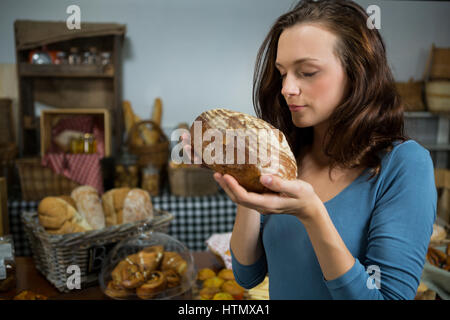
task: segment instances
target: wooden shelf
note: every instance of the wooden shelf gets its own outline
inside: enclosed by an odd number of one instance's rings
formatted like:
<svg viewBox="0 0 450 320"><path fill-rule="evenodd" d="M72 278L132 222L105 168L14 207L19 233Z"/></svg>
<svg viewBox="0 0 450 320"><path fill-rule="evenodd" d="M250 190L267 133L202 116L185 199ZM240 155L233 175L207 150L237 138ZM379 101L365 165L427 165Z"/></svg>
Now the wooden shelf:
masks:
<svg viewBox="0 0 450 320"><path fill-rule="evenodd" d="M408 118L427 118L438 117L438 115L432 113L427 111L413 111L415 112L410 111L408 112L404 112L404 116Z"/></svg>
<svg viewBox="0 0 450 320"><path fill-rule="evenodd" d="M423 148L424 147L430 151L450 151L450 144L423 144Z"/></svg>
<svg viewBox="0 0 450 320"><path fill-rule="evenodd" d="M19 63L19 72L20 76L27 77L54 77L77 78L114 78L114 73L113 66L111 65L104 66L100 65L65 65L43 64L39 64Z"/></svg>

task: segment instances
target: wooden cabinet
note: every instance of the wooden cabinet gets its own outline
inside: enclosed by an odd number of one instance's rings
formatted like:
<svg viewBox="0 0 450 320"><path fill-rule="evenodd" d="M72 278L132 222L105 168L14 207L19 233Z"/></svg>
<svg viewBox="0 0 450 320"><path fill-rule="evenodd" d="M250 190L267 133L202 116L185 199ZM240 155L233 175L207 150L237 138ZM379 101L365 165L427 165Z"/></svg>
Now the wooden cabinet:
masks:
<svg viewBox="0 0 450 320"><path fill-rule="evenodd" d="M111 155L118 155L122 142L124 126L122 112L122 49L125 30L125 26L119 24L81 23L81 30L68 30L64 22L38 21L23 21L15 21L15 33L16 55L19 95L19 121L20 129L19 134L20 156L37 156L40 152L40 133L39 118L36 108L36 102L55 108L76 108L107 109L111 117ZM97 64L30 64L30 55L33 50L40 50L44 45L48 51L62 51L69 54L71 48L77 48L81 55L94 46L98 53L105 52L111 52L111 62L105 65Z"/></svg>

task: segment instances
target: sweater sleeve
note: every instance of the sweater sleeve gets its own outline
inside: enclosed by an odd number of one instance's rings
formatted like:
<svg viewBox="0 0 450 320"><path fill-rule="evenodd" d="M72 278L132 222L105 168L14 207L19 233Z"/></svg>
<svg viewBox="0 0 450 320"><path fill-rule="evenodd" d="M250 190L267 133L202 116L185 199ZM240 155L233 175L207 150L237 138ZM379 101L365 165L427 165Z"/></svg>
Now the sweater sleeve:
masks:
<svg viewBox="0 0 450 320"><path fill-rule="evenodd" d="M232 266L233 272L235 279L238 284L246 289L250 289L256 286L263 281L267 273L267 265L266 256L264 252L258 260L254 263L250 265L244 265L239 262L234 255L230 246L230 252L232 260ZM262 234L264 217L265 216L261 215L260 226L260 234Z"/></svg>
<svg viewBox="0 0 450 320"><path fill-rule="evenodd" d="M366 300L377 299L414 299L423 269L426 254L434 223L436 217L437 193L435 185L433 165L429 152L414 141L409 141L403 143L392 151L383 171L384 175L377 190L376 201L369 226L367 247L364 261L356 260L352 268L339 278L328 281L324 281L334 299L362 299Z"/></svg>

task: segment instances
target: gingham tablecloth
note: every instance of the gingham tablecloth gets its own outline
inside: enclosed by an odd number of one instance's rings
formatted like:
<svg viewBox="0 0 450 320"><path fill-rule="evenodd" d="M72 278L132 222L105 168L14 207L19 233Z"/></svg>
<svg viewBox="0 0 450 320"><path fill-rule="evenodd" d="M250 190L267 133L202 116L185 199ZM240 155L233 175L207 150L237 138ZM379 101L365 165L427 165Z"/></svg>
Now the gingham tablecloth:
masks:
<svg viewBox="0 0 450 320"><path fill-rule="evenodd" d="M179 197L173 195L166 189L161 192L161 195L152 197L152 203L155 208L167 211L174 215L174 219L170 223L169 234L185 244L190 250L195 251L206 250L207 247L205 241L213 234L218 233L231 232L233 227L236 210L236 206L221 189L216 195L197 197ZM13 235L16 256L31 256L31 250L22 223L20 216L23 211L33 211L37 210L39 202L16 201L8 201L8 206L10 225L10 230Z"/></svg>

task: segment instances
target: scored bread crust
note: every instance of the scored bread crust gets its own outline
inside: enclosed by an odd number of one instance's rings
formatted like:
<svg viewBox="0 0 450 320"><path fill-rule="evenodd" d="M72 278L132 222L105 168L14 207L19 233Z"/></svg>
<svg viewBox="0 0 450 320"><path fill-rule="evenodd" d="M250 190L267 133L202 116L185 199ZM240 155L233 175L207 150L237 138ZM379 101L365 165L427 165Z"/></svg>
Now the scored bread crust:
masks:
<svg viewBox="0 0 450 320"><path fill-rule="evenodd" d="M153 217L153 208L150 195L146 190L135 188L130 190L126 196L123 205L123 214L122 223L126 223L138 221Z"/></svg>
<svg viewBox="0 0 450 320"><path fill-rule="evenodd" d="M123 220L123 206L125 199L127 195L131 189L127 187L122 188L118 188L112 189L102 195L102 203L105 216L105 220L106 226L116 225L118 224L122 224Z"/></svg>
<svg viewBox="0 0 450 320"><path fill-rule="evenodd" d="M297 178L297 167L296 160L283 133L267 122L261 119L239 112L229 110L222 108L205 111L196 118L190 129L192 150L196 150L196 142L195 121L200 121L202 124L201 141L202 155L202 165L207 167L222 174L230 174L248 191L260 193L269 192L274 192L260 184L260 176L266 174L272 174L288 180L293 180ZM221 134L223 138L222 143L222 153L223 157L221 164L214 163L213 158L207 158L209 154L204 152L208 145L215 143L208 139L202 139L205 135L205 132L210 129L215 129L217 133ZM227 141L226 136L226 132L231 129L234 130L241 130L248 138L245 145L245 162L242 164L237 163L238 155L243 150L238 150L236 139ZM258 137L259 130L264 130L268 133L269 139L269 146L266 146L270 161L263 162L259 156L260 141ZM230 164L226 164L226 155L227 145L234 143L234 163ZM256 163L250 163L251 155L257 159ZM275 164L278 160L278 166L270 164Z"/></svg>

